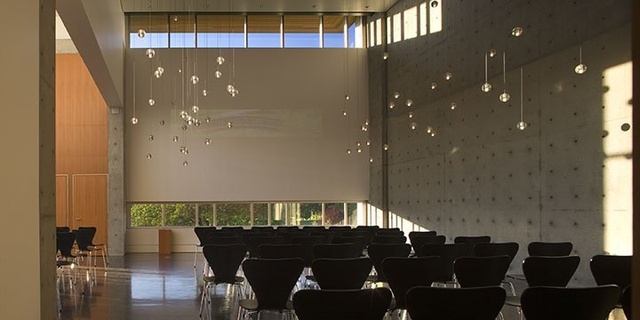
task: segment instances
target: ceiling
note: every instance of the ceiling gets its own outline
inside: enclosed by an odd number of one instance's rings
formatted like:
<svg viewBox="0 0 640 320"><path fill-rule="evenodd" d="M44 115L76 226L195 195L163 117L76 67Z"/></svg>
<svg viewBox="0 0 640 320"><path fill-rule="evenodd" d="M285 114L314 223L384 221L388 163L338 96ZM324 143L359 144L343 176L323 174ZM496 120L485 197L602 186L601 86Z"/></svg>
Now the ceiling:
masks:
<svg viewBox="0 0 640 320"><path fill-rule="evenodd" d="M121 0L122 7L124 12L146 12L150 11L171 12L257 12L298 13L328 12L371 13L387 11L398 0Z"/></svg>

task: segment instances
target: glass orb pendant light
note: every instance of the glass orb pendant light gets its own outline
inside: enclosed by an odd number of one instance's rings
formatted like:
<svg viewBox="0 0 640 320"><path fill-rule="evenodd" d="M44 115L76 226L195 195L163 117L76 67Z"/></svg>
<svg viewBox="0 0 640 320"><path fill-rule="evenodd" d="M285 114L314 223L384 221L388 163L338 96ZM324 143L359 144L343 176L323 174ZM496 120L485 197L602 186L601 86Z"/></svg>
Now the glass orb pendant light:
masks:
<svg viewBox="0 0 640 320"><path fill-rule="evenodd" d="M521 131L525 130L528 126L528 124L524 121L523 114L523 109L524 111L523 104L524 99L523 88L523 70L521 66L520 71L520 87L521 91L520 100L520 121L516 124L516 128Z"/></svg>
<svg viewBox="0 0 640 320"><path fill-rule="evenodd" d="M510 96L507 92L506 89L506 54L507 53L503 52L503 78L503 92L499 97L499 101L503 102L504 103L508 102L510 100Z"/></svg>
<svg viewBox="0 0 640 320"><path fill-rule="evenodd" d="M489 82L488 84L488 56L485 52L484 59L484 65L485 77L485 81L481 87L481 90L486 93L487 93L492 90L492 86Z"/></svg>
<svg viewBox="0 0 640 320"><path fill-rule="evenodd" d="M585 73L587 71L587 67L582 61L582 46L580 46L579 51L579 63L574 69L575 73L580 75Z"/></svg>

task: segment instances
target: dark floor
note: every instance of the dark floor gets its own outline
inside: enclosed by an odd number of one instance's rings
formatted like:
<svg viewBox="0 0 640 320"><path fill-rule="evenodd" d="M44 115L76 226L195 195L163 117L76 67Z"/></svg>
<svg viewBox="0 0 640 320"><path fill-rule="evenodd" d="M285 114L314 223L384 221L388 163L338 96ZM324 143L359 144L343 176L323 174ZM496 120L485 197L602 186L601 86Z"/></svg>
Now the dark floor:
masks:
<svg viewBox="0 0 640 320"><path fill-rule="evenodd" d="M174 253L166 256L155 254L129 254L124 257L111 257L109 268L105 271L99 258L97 268L89 270L81 268L71 271L76 285L70 285L69 272L65 271L64 281L59 281L61 311L59 319L111 319L118 320L131 319L174 320L199 318L200 301L202 289L202 254L198 254L198 270L193 269L194 257L193 253ZM203 319L236 319L237 311L228 286L218 286L212 293L212 302L203 315ZM506 307L503 309L504 319L519 319L514 308ZM278 319L277 314L266 314L261 316L261 320ZM621 312L609 319L625 319Z"/></svg>

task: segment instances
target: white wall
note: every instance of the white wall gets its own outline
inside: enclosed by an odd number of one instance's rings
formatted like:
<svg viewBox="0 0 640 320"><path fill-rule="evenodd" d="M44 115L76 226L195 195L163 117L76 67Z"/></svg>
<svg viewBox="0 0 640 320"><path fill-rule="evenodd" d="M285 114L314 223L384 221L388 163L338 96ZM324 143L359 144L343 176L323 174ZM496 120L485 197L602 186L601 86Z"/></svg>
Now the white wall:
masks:
<svg viewBox="0 0 640 320"><path fill-rule="evenodd" d="M360 129L368 113L366 57L366 49L349 49L345 65L345 49L240 49L235 51L235 83L241 94L232 99L225 89L231 75L232 53L222 50L226 61L221 69L224 74L222 79L214 79L215 65L213 61L218 55L218 49L196 51L176 49L157 49L154 59L145 58L145 49L127 50L127 85L125 142L126 198L127 202L166 201L361 201L368 199L368 163L367 133ZM185 57L185 104L189 110L195 103L201 108L198 114L203 125L183 131L178 113L182 108L182 75L178 72ZM131 103L134 94L132 80L135 60L136 96L135 115L140 121L135 127L130 121L134 113ZM350 96L347 106L348 117L342 115L345 100L346 66L348 66L348 85ZM152 78L152 72L161 64L166 71L160 79ZM195 73L199 76L200 82L196 87L187 80ZM358 138L362 144L363 154L356 153ZM187 156L179 152L182 145L190 149ZM152 108L147 102L151 95L157 103ZM204 144L205 137L212 140L210 147ZM180 138L178 143L171 141L174 134ZM192 97L197 86L197 104ZM232 129L227 128L227 121L235 123ZM348 147L353 150L352 156L345 153ZM206 115L213 120L209 123L204 122ZM202 95L202 88L207 88L207 96Z"/></svg>

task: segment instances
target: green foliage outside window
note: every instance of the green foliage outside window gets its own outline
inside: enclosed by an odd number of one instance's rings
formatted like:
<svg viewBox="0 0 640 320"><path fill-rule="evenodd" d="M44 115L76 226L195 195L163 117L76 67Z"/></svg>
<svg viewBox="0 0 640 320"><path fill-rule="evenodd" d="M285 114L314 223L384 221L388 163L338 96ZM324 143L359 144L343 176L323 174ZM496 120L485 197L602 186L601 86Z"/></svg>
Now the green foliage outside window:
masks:
<svg viewBox="0 0 640 320"><path fill-rule="evenodd" d="M217 221L217 225L222 226L239 226L250 225L250 204L216 204Z"/></svg>

